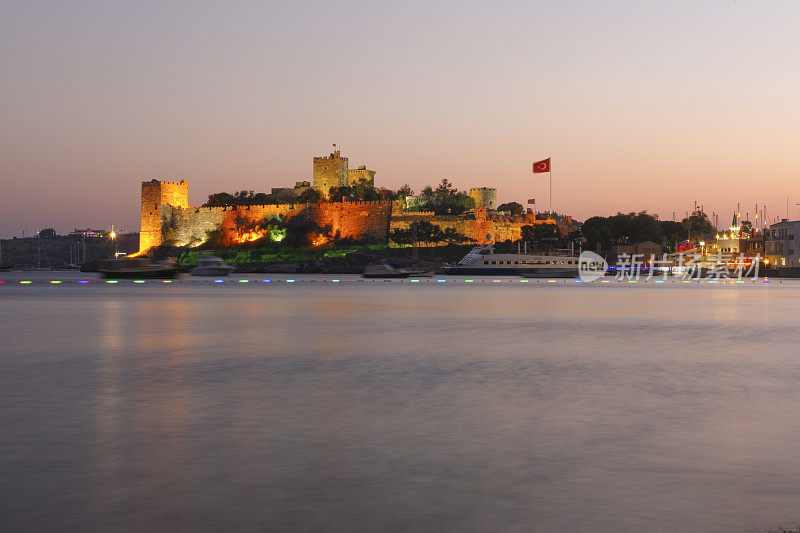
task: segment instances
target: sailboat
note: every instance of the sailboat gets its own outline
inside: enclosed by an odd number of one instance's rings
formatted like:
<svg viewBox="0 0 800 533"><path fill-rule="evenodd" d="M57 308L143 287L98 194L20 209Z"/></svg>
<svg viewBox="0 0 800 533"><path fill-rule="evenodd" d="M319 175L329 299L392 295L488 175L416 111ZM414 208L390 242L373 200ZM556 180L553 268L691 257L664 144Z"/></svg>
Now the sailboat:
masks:
<svg viewBox="0 0 800 533"><path fill-rule="evenodd" d="M2 252L2 240L0 237L0 272L4 272L9 271L13 268L13 265L3 263Z"/></svg>

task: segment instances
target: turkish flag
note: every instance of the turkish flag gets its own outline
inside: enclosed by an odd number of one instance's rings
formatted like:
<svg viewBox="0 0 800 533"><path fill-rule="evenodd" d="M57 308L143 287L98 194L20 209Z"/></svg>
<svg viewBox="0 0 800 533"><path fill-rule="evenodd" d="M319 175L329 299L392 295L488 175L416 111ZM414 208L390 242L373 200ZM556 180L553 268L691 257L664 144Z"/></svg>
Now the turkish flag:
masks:
<svg viewBox="0 0 800 533"><path fill-rule="evenodd" d="M534 204L536 203L535 199L528 199L527 202L529 204Z"/></svg>
<svg viewBox="0 0 800 533"><path fill-rule="evenodd" d="M543 160L533 163L533 173L546 173L550 172L550 158L546 158L548 159Z"/></svg>

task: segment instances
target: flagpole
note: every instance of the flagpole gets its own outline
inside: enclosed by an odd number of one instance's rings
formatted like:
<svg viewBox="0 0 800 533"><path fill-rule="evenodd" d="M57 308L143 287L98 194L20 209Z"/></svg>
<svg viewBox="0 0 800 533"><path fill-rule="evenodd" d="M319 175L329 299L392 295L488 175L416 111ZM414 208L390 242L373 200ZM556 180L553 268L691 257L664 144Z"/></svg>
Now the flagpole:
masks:
<svg viewBox="0 0 800 533"><path fill-rule="evenodd" d="M549 165L549 173L548 171L549 179L549 209L551 219L552 217L552 158L550 158Z"/></svg>

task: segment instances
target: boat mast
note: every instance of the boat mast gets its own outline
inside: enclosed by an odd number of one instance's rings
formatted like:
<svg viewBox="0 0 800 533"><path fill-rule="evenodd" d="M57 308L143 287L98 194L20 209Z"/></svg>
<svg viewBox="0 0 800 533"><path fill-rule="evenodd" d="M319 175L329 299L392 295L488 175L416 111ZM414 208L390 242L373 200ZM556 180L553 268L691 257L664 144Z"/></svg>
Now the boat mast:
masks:
<svg viewBox="0 0 800 533"><path fill-rule="evenodd" d="M419 260L418 240L417 237L417 221L412 222L412 229L413 251L413 260L418 262Z"/></svg>

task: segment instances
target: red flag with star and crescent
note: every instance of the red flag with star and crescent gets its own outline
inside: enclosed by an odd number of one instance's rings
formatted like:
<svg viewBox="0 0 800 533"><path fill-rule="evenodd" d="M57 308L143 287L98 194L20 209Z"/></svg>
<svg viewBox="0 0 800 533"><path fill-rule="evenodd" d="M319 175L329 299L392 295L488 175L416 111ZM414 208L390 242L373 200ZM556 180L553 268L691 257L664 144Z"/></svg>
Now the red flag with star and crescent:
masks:
<svg viewBox="0 0 800 533"><path fill-rule="evenodd" d="M550 172L550 158L549 158L533 163L533 174L540 173L546 173Z"/></svg>

